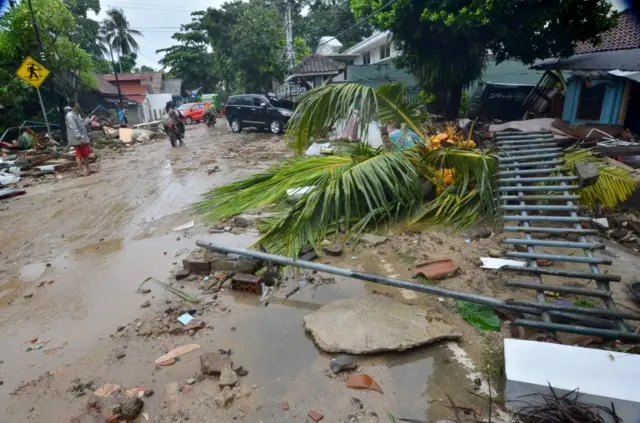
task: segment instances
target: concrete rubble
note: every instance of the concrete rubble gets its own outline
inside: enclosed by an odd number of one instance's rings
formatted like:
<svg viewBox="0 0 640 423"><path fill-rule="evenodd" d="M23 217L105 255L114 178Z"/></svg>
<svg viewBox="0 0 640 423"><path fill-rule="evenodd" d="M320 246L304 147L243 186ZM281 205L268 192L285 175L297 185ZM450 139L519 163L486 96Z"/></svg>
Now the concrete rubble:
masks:
<svg viewBox="0 0 640 423"><path fill-rule="evenodd" d="M304 326L320 349L332 353L367 354L388 351L402 351L422 345L444 340L455 340L463 335L452 326L434 319L429 322L429 312L406 305L384 296L378 295L364 298L338 300L326 305L304 317Z"/></svg>

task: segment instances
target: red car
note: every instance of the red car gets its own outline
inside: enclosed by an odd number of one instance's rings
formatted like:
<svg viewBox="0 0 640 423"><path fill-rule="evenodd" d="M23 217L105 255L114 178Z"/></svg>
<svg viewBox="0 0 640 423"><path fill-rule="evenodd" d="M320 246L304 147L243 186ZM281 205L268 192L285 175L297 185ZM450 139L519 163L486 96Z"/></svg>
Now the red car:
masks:
<svg viewBox="0 0 640 423"><path fill-rule="evenodd" d="M186 124L190 124L194 122L200 122L204 119L203 115L205 110L204 107L204 103L188 103L181 105L178 109L182 114L185 118Z"/></svg>

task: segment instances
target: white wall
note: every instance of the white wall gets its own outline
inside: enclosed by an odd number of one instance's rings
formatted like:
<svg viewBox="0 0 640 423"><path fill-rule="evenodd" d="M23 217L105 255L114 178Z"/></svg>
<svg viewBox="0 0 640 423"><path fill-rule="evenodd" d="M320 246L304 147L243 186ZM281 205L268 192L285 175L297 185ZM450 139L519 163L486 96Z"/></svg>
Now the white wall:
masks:
<svg viewBox="0 0 640 423"><path fill-rule="evenodd" d="M148 94L145 100L142 105L145 122L153 121L161 119L164 110L167 102L172 100L172 95L168 93L161 93L157 94Z"/></svg>
<svg viewBox="0 0 640 423"><path fill-rule="evenodd" d="M364 65L364 54L368 52L370 55L370 64L374 64L381 61L380 52L380 47L386 43L380 43L382 44L374 45L367 49L367 51L360 53L358 57L354 61L354 65ZM392 44L389 58L390 57L392 58L398 56L398 51Z"/></svg>

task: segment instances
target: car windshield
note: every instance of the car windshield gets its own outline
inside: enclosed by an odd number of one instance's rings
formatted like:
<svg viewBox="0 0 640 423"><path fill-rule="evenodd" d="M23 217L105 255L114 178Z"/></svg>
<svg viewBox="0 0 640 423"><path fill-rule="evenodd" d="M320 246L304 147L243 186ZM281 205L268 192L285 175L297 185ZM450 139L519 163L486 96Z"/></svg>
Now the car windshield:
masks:
<svg viewBox="0 0 640 423"><path fill-rule="evenodd" d="M191 104L185 104L181 105L178 109L180 111L184 111L189 109L190 105Z"/></svg>
<svg viewBox="0 0 640 423"><path fill-rule="evenodd" d="M283 108L292 110L293 108L293 104L292 102L287 100L283 100L273 97L269 97L268 99L272 106L278 108Z"/></svg>

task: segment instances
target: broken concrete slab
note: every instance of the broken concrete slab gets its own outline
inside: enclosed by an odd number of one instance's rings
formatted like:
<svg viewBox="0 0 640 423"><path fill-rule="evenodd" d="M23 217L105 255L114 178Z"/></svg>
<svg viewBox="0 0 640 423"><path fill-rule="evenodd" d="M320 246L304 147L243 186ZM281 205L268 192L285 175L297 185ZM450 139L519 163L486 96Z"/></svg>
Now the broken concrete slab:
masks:
<svg viewBox="0 0 640 423"><path fill-rule="evenodd" d="M259 261L243 257L236 257L234 256L230 257L226 255L217 253L211 253L209 264L212 271L253 274L262 266Z"/></svg>
<svg viewBox="0 0 640 423"><path fill-rule="evenodd" d="M402 351L422 345L443 340L458 339L463 335L452 326L434 319L429 320L428 312L422 308L406 305L382 295L377 295L354 299L344 299L333 302L304 317L304 328L310 332L315 342L322 351L334 353L364 354L388 351Z"/></svg>
<svg viewBox="0 0 640 423"><path fill-rule="evenodd" d="M599 175L599 170L597 166L593 163L587 162L576 162L575 165L575 172L578 178L579 186L583 188L593 185L597 182Z"/></svg>
<svg viewBox="0 0 640 423"><path fill-rule="evenodd" d="M224 367L231 367L233 364L231 360L228 355L224 355L219 353L205 353L200 356L201 373L205 375L220 375Z"/></svg>
<svg viewBox="0 0 640 423"><path fill-rule="evenodd" d="M197 274L203 275L207 275L211 272L210 262L212 258L212 254L208 250L201 248L192 251L183 261L183 268L188 271Z"/></svg>
<svg viewBox="0 0 640 423"><path fill-rule="evenodd" d="M373 246L376 246L385 243L388 239L389 238L384 236L380 236L373 234L365 233L360 237L360 241L364 242Z"/></svg>

